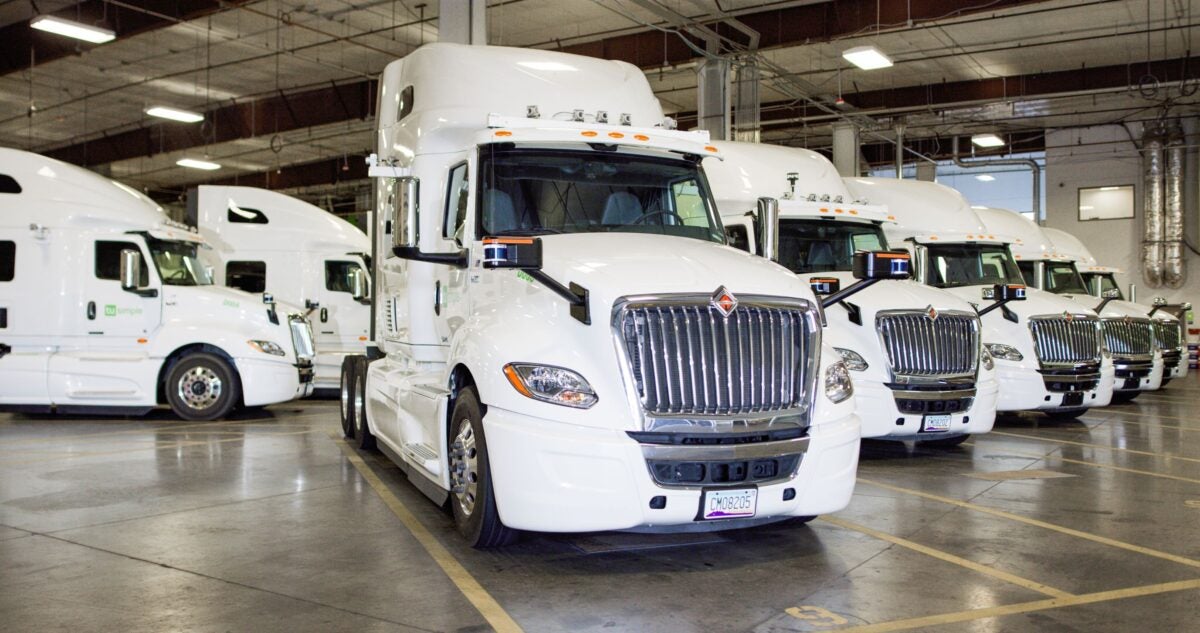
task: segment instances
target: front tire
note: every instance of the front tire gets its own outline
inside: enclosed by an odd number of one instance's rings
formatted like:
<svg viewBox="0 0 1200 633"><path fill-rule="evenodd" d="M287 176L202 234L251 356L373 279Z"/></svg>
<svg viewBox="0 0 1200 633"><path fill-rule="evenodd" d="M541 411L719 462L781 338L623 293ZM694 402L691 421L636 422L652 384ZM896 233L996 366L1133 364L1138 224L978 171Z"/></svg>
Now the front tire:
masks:
<svg viewBox="0 0 1200 633"><path fill-rule="evenodd" d="M343 434L346 439L355 439L356 413L353 405L354 399L353 394L356 387L356 356L345 356L341 368L340 391L340 415Z"/></svg>
<svg viewBox="0 0 1200 633"><path fill-rule="evenodd" d="M934 448L951 448L959 446L969 438L969 433L957 436L939 439L921 441L917 444Z"/></svg>
<svg viewBox="0 0 1200 633"><path fill-rule="evenodd" d="M208 353L191 353L177 360L168 371L165 384L166 399L173 412L182 419L190 421L210 421L225 417L241 400L240 384L237 374L223 358Z"/></svg>
<svg viewBox="0 0 1200 633"><path fill-rule="evenodd" d="M353 370L354 376L352 396L352 406L355 423L354 437L357 441L358 448L365 451L372 451L377 449L376 437L370 432L367 415L367 400L366 389L368 361L365 357L359 356L354 357L355 366Z"/></svg>
<svg viewBox="0 0 1200 633"><path fill-rule="evenodd" d="M487 548L509 545L519 538L519 531L504 526L500 519L490 473L490 463L478 396L473 388L468 387L458 394L452 414L448 436L450 461L451 494L450 503L456 527L472 548Z"/></svg>

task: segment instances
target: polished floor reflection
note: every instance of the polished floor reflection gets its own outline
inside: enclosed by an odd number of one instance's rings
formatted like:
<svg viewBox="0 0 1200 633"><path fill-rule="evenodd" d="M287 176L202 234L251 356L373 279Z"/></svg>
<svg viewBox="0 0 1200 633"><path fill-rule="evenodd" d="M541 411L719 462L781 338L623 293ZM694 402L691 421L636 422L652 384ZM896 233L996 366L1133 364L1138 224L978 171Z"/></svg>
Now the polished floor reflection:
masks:
<svg viewBox="0 0 1200 633"><path fill-rule="evenodd" d="M1157 393L1065 423L1037 415L1004 416L993 433L948 451L876 442L865 444L856 496L848 510L806 525L780 524L745 531L683 535L533 535L505 551L478 552L461 546L446 515L414 490L385 458L353 451L337 437L337 412L332 402L308 401L273 407L217 423L183 423L164 413L141 419L0 415L0 630L461 631L522 628L528 631L1129 631L1196 631L1200 586L1200 379L1192 376Z"/></svg>

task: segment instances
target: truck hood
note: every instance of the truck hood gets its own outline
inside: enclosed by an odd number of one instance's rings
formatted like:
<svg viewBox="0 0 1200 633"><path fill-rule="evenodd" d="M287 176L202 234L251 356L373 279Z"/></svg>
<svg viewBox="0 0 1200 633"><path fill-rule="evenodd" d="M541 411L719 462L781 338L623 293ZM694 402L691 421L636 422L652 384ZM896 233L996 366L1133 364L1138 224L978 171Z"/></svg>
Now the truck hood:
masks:
<svg viewBox="0 0 1200 633"><path fill-rule="evenodd" d="M974 312L975 308L967 301L955 294L910 280L897 280L877 283L854 295L848 300L870 314L885 310L922 310L928 307L934 307L940 311L951 310ZM838 271L826 273L801 273L796 276L806 282L813 277L834 277L838 279L843 289L857 281L850 271Z"/></svg>
<svg viewBox="0 0 1200 633"><path fill-rule="evenodd" d="M691 293L709 295L722 286L735 295L766 295L813 300L814 296L807 284L785 268L767 260L721 244L688 238L636 233L602 233L547 236L543 238L543 271L564 285L575 283L587 289L596 308L603 306L606 312L618 298L631 295Z"/></svg>
<svg viewBox="0 0 1200 633"><path fill-rule="evenodd" d="M1139 304L1122 300L1114 300L1107 303L1100 315L1104 318L1121 317L1150 318L1149 313L1152 308ZM1089 304L1093 308L1099 305L1103 300L1090 295L1062 295L1060 296L1071 298L1082 304ZM1167 320L1176 320L1166 312L1159 311L1155 313L1154 318L1161 318L1166 317Z"/></svg>
<svg viewBox="0 0 1200 633"><path fill-rule="evenodd" d="M1074 315L1082 315L1095 316L1096 314L1091 305L1030 287L1027 291L1027 298L1023 301L1008 302L1007 306L1022 319L1037 316L1057 316L1068 312ZM992 301L981 299L981 292L987 286L963 286L946 290L982 308L987 306ZM984 317L985 327L989 321L1002 318L1000 310L995 310Z"/></svg>

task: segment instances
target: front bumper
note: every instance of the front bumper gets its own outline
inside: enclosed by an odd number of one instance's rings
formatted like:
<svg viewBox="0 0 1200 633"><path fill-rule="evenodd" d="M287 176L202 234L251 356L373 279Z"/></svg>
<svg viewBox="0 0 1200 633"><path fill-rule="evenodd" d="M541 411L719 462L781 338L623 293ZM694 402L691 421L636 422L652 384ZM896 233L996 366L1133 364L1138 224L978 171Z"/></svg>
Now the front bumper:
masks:
<svg viewBox="0 0 1200 633"><path fill-rule="evenodd" d="M493 482L501 521L512 528L546 532L574 532L664 528L668 530L717 529L720 523L695 521L703 492L698 488L663 487L654 482L641 446L622 431L568 425L557 421L520 414L491 406L484 419ZM795 476L786 481L758 486L757 521L834 512L847 506L853 491L858 461L860 426L858 416L853 414L809 428L808 447ZM651 509L650 503L655 496L666 496L665 508ZM785 501L785 490L792 489L795 497ZM737 527L746 523L728 523L726 527ZM750 487L733 484L732 489Z"/></svg>
<svg viewBox="0 0 1200 633"><path fill-rule="evenodd" d="M1101 402L1112 397L1104 395L1104 366L1083 384L1089 389L1070 391L1056 391L1069 381L1062 375L1055 375L1048 381L1041 371L1022 365L998 359L996 363L997 381L1000 386L997 407L998 411L1056 410L1086 408L1101 406Z"/></svg>
<svg viewBox="0 0 1200 633"><path fill-rule="evenodd" d="M1160 389L1164 371L1164 364L1161 356L1156 356L1151 360L1114 358L1113 363L1115 368L1114 391L1119 392L1150 391Z"/></svg>
<svg viewBox="0 0 1200 633"><path fill-rule="evenodd" d="M1162 353L1163 363L1164 365L1163 370L1164 378L1169 379L1182 378L1186 376L1188 371L1188 362L1185 349L1181 350L1169 350Z"/></svg>
<svg viewBox="0 0 1200 633"><path fill-rule="evenodd" d="M895 391L883 383L862 381L855 383L855 395L858 414L862 421L862 437L867 438L877 438L897 440L917 440L938 439L965 434L985 433L991 430L995 421L998 386L995 381L976 383L975 394L969 407L964 410L952 412L950 430L941 432L922 432L923 413L902 412L898 404Z"/></svg>
<svg viewBox="0 0 1200 633"><path fill-rule="evenodd" d="M243 401L246 406L260 406L291 401L312 394L312 366L301 367L278 361L242 358L234 360L241 380Z"/></svg>

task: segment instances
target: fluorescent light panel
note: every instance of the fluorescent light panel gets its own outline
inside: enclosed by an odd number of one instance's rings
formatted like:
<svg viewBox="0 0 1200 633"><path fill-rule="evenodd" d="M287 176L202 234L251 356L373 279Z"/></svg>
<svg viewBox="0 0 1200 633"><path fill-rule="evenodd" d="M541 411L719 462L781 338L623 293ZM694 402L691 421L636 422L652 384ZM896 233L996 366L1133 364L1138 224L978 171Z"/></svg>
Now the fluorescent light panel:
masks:
<svg viewBox="0 0 1200 633"><path fill-rule="evenodd" d="M101 44L114 40L116 36L115 31L48 15L42 15L31 19L30 27L40 30L97 44Z"/></svg>
<svg viewBox="0 0 1200 633"><path fill-rule="evenodd" d="M200 114L188 111L162 106L155 106L144 111L148 115L186 123L194 123L203 121L204 116Z"/></svg>
<svg viewBox="0 0 1200 633"><path fill-rule="evenodd" d="M188 158L177 160L176 165L183 167L210 171L220 169L221 165L212 162Z"/></svg>
<svg viewBox="0 0 1200 633"><path fill-rule="evenodd" d="M983 174L975 176L976 179L983 182L990 182L995 180L995 177L987 174Z"/></svg>
<svg viewBox="0 0 1200 633"><path fill-rule="evenodd" d="M858 67L865 70L870 70L890 67L894 64L890 58L874 46L862 46L849 49L842 53L843 58Z"/></svg>
<svg viewBox="0 0 1200 633"><path fill-rule="evenodd" d="M1005 141L995 134L987 133L989 134L976 134L971 137L972 143L977 146L987 148L1000 147L1005 145Z"/></svg>

